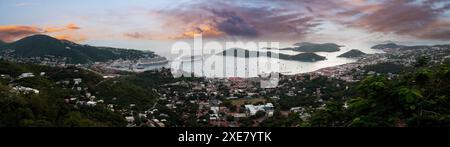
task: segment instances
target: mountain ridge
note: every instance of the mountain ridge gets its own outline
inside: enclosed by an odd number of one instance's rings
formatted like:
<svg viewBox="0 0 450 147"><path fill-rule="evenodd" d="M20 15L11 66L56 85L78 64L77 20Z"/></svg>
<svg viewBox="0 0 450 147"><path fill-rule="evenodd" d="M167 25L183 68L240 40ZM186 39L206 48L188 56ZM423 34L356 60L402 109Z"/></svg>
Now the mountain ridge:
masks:
<svg viewBox="0 0 450 147"><path fill-rule="evenodd" d="M293 45L297 47L295 47L280 49L283 50L289 50L301 52L333 52L340 51L340 48L341 46L334 43L325 43L321 44L317 43L301 42L302 43L297 43Z"/></svg>
<svg viewBox="0 0 450 147"><path fill-rule="evenodd" d="M385 44L378 44L374 46L371 47L371 49L382 49L380 50L385 49L391 49L402 48L406 46L395 44L397 43L387 43Z"/></svg>
<svg viewBox="0 0 450 147"><path fill-rule="evenodd" d="M324 60L326 60L326 57L321 56L314 53L302 53L294 55L290 55L281 53L276 53L269 51L265 52L257 51L252 51L244 49L236 48L232 48L234 49L228 49L218 54L220 54L224 56L232 56L246 58L259 57L263 55L263 54L268 57L276 57L280 59L287 60L299 61L306 62L314 62ZM238 52L242 53L244 54L237 54ZM231 54L228 52L233 51Z"/></svg>
<svg viewBox="0 0 450 147"><path fill-rule="evenodd" d="M371 49L382 49L380 50L387 49L398 49L403 50L420 49L427 48L438 47L442 47L442 48L446 47L450 47L450 44L446 44L432 45L417 45L411 46L403 45L399 45L395 43L387 43L385 44L378 44L374 46L371 47Z"/></svg>
<svg viewBox="0 0 450 147"><path fill-rule="evenodd" d="M51 56L67 58L67 63L78 64L87 64L95 62L104 62L109 60L122 59L134 59L148 57L153 57L158 56L152 52L147 52L131 49L125 49L105 47L98 47L87 45L82 45L72 42L65 40L59 40L55 38L45 35L34 35L32 36L26 37L14 42L5 44L0 46L1 49L12 49L12 55L16 57L26 58L37 57Z"/></svg>
<svg viewBox="0 0 450 147"><path fill-rule="evenodd" d="M338 57L353 58L357 58L362 56L367 54L357 49L353 49L340 55Z"/></svg>

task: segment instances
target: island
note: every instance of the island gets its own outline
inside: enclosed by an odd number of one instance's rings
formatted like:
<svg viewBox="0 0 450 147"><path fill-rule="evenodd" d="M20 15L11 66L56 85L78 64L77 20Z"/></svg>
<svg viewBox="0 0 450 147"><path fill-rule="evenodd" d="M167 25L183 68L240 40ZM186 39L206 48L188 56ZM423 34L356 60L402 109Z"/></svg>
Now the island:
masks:
<svg viewBox="0 0 450 147"><path fill-rule="evenodd" d="M301 42L303 43L297 43L293 45L297 47L295 47L280 49L283 50L289 50L301 52L333 52L340 51L340 48L341 46L334 43L328 43L320 44L305 42Z"/></svg>
<svg viewBox="0 0 450 147"><path fill-rule="evenodd" d="M388 43L386 44L379 44L372 47L370 48L373 49L377 49L381 50L386 49L396 49L406 47L402 45L398 45L394 43Z"/></svg>
<svg viewBox="0 0 450 147"><path fill-rule="evenodd" d="M353 58L358 58L367 54L357 49L353 49L345 53L338 56L338 57Z"/></svg>
<svg viewBox="0 0 450 147"><path fill-rule="evenodd" d="M372 47L370 48L375 49L379 49L383 50L388 49L396 49L404 51L405 50L415 50L424 49L441 48L446 48L450 47L450 44L434 45L431 46L427 45L418 45L412 46L402 45L398 45L394 43L388 43L386 44L379 44Z"/></svg>
<svg viewBox="0 0 450 147"><path fill-rule="evenodd" d="M302 53L295 55L291 55L280 53L276 53L268 51L267 52L255 51L251 51L244 49L236 48L232 48L234 49L228 49L218 54L220 55L227 56L231 56L245 58L264 57L276 57L283 60L288 60L306 62L314 62L324 60L326 60L326 57L321 56L314 53Z"/></svg>

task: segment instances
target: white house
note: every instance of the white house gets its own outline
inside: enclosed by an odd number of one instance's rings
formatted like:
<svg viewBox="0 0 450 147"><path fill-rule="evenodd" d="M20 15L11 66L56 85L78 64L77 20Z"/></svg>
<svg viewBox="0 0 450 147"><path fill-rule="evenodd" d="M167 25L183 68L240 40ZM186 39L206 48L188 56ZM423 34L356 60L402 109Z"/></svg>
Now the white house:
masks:
<svg viewBox="0 0 450 147"><path fill-rule="evenodd" d="M251 116L257 115L255 114L259 111L267 112L266 113L266 115L269 117L273 116L274 111L274 107L272 103L268 103L264 105L256 105L258 106L252 105L245 105L246 111L247 109L247 114Z"/></svg>
<svg viewBox="0 0 450 147"><path fill-rule="evenodd" d="M25 78L34 77L34 74L32 73L23 73L17 78L20 79Z"/></svg>
<svg viewBox="0 0 450 147"><path fill-rule="evenodd" d="M126 119L126 121L130 123L133 123L135 120L133 116L128 116L124 118Z"/></svg>
<svg viewBox="0 0 450 147"><path fill-rule="evenodd" d="M19 86L15 86L17 87L13 87L12 89L17 92L25 94L31 93L38 94L41 92L39 90L27 87Z"/></svg>
<svg viewBox="0 0 450 147"><path fill-rule="evenodd" d="M97 102L93 101L88 101L87 104L89 106L96 106Z"/></svg>
<svg viewBox="0 0 450 147"><path fill-rule="evenodd" d="M210 108L211 112L212 110L214 114L218 114L220 109L218 108L220 107L214 106Z"/></svg>
<svg viewBox="0 0 450 147"><path fill-rule="evenodd" d="M81 83L82 81L82 79L80 78L75 78L77 79L73 79L73 80L75 84L76 85Z"/></svg>

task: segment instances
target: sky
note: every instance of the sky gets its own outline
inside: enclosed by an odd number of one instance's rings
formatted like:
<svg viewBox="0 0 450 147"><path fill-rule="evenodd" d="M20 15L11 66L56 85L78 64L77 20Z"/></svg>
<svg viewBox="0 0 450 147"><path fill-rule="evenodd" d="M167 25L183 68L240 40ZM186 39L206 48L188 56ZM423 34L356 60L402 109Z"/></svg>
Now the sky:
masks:
<svg viewBox="0 0 450 147"><path fill-rule="evenodd" d="M140 0L8 0L0 0L0 40L7 42L12 42L24 37L36 34L46 34L60 39L64 39L84 44L143 49L167 49L176 41L192 39L193 34L202 34L205 40L224 41L263 41L280 42L284 45L288 46L298 42L312 42L321 43L330 42L347 45L357 48L391 41L406 44L444 44L450 42L450 0L275 0Z"/></svg>

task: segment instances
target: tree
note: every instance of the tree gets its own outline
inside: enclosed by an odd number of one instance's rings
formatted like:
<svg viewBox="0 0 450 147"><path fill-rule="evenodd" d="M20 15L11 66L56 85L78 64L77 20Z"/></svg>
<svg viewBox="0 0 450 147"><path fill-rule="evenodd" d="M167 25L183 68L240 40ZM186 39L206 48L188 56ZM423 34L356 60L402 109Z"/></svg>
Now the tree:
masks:
<svg viewBox="0 0 450 147"><path fill-rule="evenodd" d="M417 67L423 67L427 65L429 63L430 59L427 57L418 57L420 58L416 59L417 61L414 66Z"/></svg>
<svg viewBox="0 0 450 147"><path fill-rule="evenodd" d="M266 112L264 111L257 111L255 115L255 118L262 118L262 117L266 116Z"/></svg>
<svg viewBox="0 0 450 147"><path fill-rule="evenodd" d="M252 119L248 118L242 118L237 122L239 122L241 127L252 127L254 122L253 121Z"/></svg>
<svg viewBox="0 0 450 147"><path fill-rule="evenodd" d="M319 110L314 113L310 121L311 125L314 126L320 127L321 126L328 126L335 127L344 126L347 121L348 123L349 119L346 112L343 107L342 104L340 104L335 101L332 101L327 103L324 109Z"/></svg>
<svg viewBox="0 0 450 147"><path fill-rule="evenodd" d="M235 117L231 115L227 115L226 118L226 120L230 122L235 120Z"/></svg>

